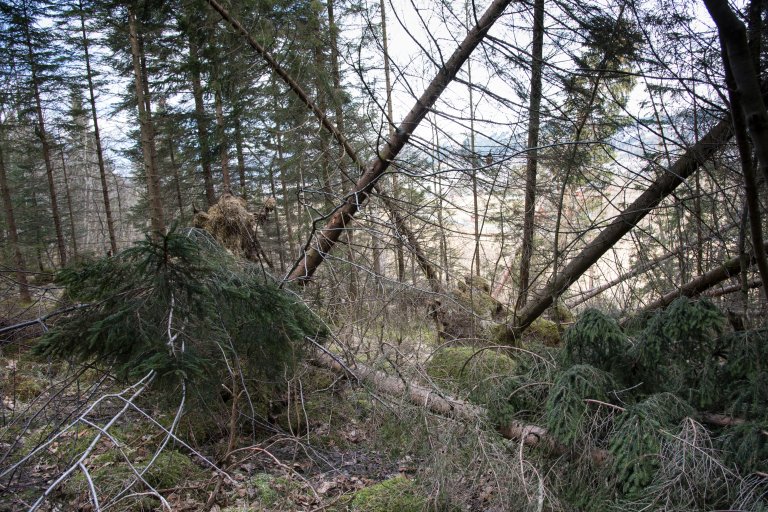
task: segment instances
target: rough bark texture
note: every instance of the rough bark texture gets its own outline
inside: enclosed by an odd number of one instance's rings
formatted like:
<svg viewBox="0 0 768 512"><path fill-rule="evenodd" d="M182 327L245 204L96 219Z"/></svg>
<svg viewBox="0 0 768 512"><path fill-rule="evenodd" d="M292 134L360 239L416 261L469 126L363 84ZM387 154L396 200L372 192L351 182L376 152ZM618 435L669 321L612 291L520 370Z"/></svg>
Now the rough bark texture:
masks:
<svg viewBox="0 0 768 512"><path fill-rule="evenodd" d="M529 118L526 163L526 176L523 232L521 246L521 258L519 276L519 293L515 310L519 310L526 306L530 277L530 264L533 252L536 186L537 178L539 133L540 129L540 110L542 87L543 41L544 31L544 0L535 0L534 4L533 27L533 35L531 79L531 88L529 104Z"/></svg>
<svg viewBox="0 0 768 512"><path fill-rule="evenodd" d="M675 190L686 178L690 176L731 138L733 131L730 120L721 120L695 144L688 149L670 168L655 180L647 190L630 205L607 227L572 260L542 292L538 300L530 304L519 313L518 320L512 329L517 332L522 332L551 305L554 297L560 295L604 254L665 198Z"/></svg>
<svg viewBox="0 0 768 512"><path fill-rule="evenodd" d="M150 116L146 108L149 99L145 97L145 78L142 73L140 44L138 38L137 23L135 14L130 7L128 12L129 26L129 36L130 42L139 120L140 125L142 153L146 177L150 214L151 230L156 233L163 233L165 229L159 183L159 179L153 156L155 152L154 132Z"/></svg>
<svg viewBox="0 0 768 512"><path fill-rule="evenodd" d="M2 149L2 140L0 140L0 194L2 198L10 248L13 254L20 299L24 302L29 302L31 298L25 271L25 262L19 246L18 235L13 206L11 193L8 181Z"/></svg>
<svg viewBox="0 0 768 512"><path fill-rule="evenodd" d="M741 264L740 257L738 256L727 260L724 264L697 277L685 284L679 289L670 292L643 308L642 312L654 311L665 307L677 298L682 296L691 297L696 296L731 277L739 275ZM756 261L754 251L749 254L749 264L754 265ZM768 250L768 244L764 244L764 250Z"/></svg>
<svg viewBox="0 0 768 512"><path fill-rule="evenodd" d="M93 75L90 62L89 43L86 30L84 8L82 0L78 0L84 56L86 67L86 75L88 86L92 120L94 127L94 135L100 179L105 210L105 215L112 254L116 254L117 250L117 244L108 186L106 168L104 159L99 127L96 107L95 90L93 82Z"/></svg>
<svg viewBox="0 0 768 512"><path fill-rule="evenodd" d="M762 174L768 181L768 114L762 94L760 84L747 38L747 29L730 8L726 0L703 0L717 26L721 42L725 47L733 78L736 85L745 119Z"/></svg>

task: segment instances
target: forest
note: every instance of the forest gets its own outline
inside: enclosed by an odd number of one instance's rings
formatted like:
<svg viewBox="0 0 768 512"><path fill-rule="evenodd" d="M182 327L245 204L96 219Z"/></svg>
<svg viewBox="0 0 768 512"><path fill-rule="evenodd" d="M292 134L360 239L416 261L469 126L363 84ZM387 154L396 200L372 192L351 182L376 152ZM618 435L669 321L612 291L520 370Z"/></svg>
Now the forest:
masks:
<svg viewBox="0 0 768 512"><path fill-rule="evenodd" d="M239 0L0 0L0 511L508 511L768 511L768 242L764 241L768 187L768 7L767 0Z"/></svg>

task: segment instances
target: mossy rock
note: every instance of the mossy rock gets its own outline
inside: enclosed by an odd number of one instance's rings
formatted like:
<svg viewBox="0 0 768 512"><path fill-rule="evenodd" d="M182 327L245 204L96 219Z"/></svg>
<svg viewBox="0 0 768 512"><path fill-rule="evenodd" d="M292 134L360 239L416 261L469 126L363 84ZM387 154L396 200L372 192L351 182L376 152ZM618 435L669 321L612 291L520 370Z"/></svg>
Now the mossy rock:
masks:
<svg viewBox="0 0 768 512"><path fill-rule="evenodd" d="M526 343L537 342L547 346L559 346L561 342L561 337L556 323L552 321L541 318L538 318L532 322L528 328L523 334Z"/></svg>
<svg viewBox="0 0 768 512"><path fill-rule="evenodd" d="M459 347L447 347L437 350L428 362L426 368L427 374L439 384L446 386L450 391L468 394L472 400L483 402L488 393L501 379L515 373L517 364L510 356L488 349L484 350L471 347L463 346Z"/></svg>
<svg viewBox="0 0 768 512"><path fill-rule="evenodd" d="M406 512L420 512L427 509L427 499L419 493L417 488L413 482L403 477L395 477L375 485L364 488L356 492L350 504L350 510L356 512L389 512L393 511Z"/></svg>

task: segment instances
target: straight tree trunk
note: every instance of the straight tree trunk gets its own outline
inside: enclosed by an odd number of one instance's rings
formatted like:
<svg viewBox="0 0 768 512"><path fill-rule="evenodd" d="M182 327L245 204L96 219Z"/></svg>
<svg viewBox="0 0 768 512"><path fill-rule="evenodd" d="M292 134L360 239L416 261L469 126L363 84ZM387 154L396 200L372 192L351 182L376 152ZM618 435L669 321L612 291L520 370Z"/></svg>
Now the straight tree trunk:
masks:
<svg viewBox="0 0 768 512"><path fill-rule="evenodd" d="M388 137L391 139L394 135L395 126L393 117L392 90L391 75L386 18L386 6L384 0L380 0L381 30L382 28L382 44L384 68L387 116ZM405 263L402 237L401 226L395 225L395 243L396 259L398 282L404 282L405 278ZM392 187L392 196L397 203L399 192L399 186L397 173L393 173L391 181Z"/></svg>
<svg viewBox="0 0 768 512"><path fill-rule="evenodd" d="M164 233L165 226L160 193L159 178L156 166L156 162L153 156L156 152L155 148L154 131L150 114L146 108L149 98L145 97L145 77L143 77L141 64L142 56L137 28L137 21L133 8L129 6L128 14L130 42L139 120L141 136L141 144L148 195L151 229L155 235Z"/></svg>
<svg viewBox="0 0 768 512"><path fill-rule="evenodd" d="M194 33L191 32L189 36L189 61L190 75L195 106L195 122L197 131L200 157L200 164L202 168L204 186L206 199L208 207L212 206L216 201L212 175L209 144L208 125L204 104L203 91L200 68L199 48L194 38Z"/></svg>
<svg viewBox="0 0 768 512"><path fill-rule="evenodd" d="M229 170L229 163L228 146L226 138L225 121L223 111L223 101L220 84L215 87L214 97L216 117L217 133L217 142L219 145L221 164L222 182L223 193L231 194L231 184Z"/></svg>
<svg viewBox="0 0 768 512"><path fill-rule="evenodd" d="M58 252L61 266L65 266L67 262L66 244L62 228L54 177L54 170L49 142L44 119L40 90L37 62L34 55L29 27L25 23L25 36L31 75L31 81L35 102L35 109L38 123L37 130L37 134L41 142L42 147L50 198L52 216L56 235ZM30 21L27 19L26 23Z"/></svg>
<svg viewBox="0 0 768 512"><path fill-rule="evenodd" d="M112 254L117 254L117 243L107 180L107 175L99 129L98 118L96 107L95 92L93 81L93 75L90 62L89 46L89 42L86 30L84 8L82 0L78 0L78 4L82 37L84 56L86 67L86 77L88 85L92 119L94 127L94 135L101 186L108 232Z"/></svg>
<svg viewBox="0 0 768 512"><path fill-rule="evenodd" d="M20 300L23 302L31 302L31 296L27 279L25 262L20 247L12 200L12 196L5 167L2 142L2 138L0 138L0 192L2 198L10 248L13 254Z"/></svg>
<svg viewBox="0 0 768 512"><path fill-rule="evenodd" d="M540 125L540 112L542 89L543 46L544 26L544 0L534 0L532 48L531 89L529 101L528 137L527 142L525 198L523 231L521 247L521 257L519 275L519 292L515 310L519 310L526 306L530 281L530 268L533 251L536 189L538 162L538 152Z"/></svg>
<svg viewBox="0 0 768 512"><path fill-rule="evenodd" d="M71 198L71 192L69 182L66 162L63 147L60 150L60 156L64 181L67 206L69 215L70 233L71 231L73 258L78 259L78 253L77 234L75 226L75 221Z"/></svg>
<svg viewBox="0 0 768 512"><path fill-rule="evenodd" d="M237 163L240 186L240 194L245 200L248 197L246 185L246 181L245 162L243 146L242 123L239 113L234 119L235 129L235 139Z"/></svg>

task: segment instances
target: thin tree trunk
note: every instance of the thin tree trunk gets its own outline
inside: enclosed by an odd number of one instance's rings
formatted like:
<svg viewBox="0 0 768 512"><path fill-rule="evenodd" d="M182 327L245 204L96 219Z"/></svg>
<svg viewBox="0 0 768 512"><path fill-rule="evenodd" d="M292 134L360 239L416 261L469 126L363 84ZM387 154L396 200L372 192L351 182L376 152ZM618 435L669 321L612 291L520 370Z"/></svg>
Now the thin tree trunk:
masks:
<svg viewBox="0 0 768 512"><path fill-rule="evenodd" d="M177 203L179 210L179 215L183 218L184 213L181 189L181 180L179 170L176 162L175 155L174 142L169 135L167 142L169 150L169 155L174 178L174 181Z"/></svg>
<svg viewBox="0 0 768 512"><path fill-rule="evenodd" d="M2 198L10 248L13 254L20 300L23 302L31 302L31 297L26 274L26 268L23 256L21 251L18 237L18 233L12 201L12 197L5 166L2 142L2 138L0 138L0 194L2 194Z"/></svg>
<svg viewBox="0 0 768 512"><path fill-rule="evenodd" d="M145 80L142 74L141 55L136 18L133 8L129 7L128 14L130 42L137 100L137 105L141 136L141 143L145 174L147 186L151 228L155 235L164 233L165 229L159 183L159 178L153 157L155 150L154 132L151 119L145 107L149 98L145 98Z"/></svg>
<svg viewBox="0 0 768 512"><path fill-rule="evenodd" d="M65 157L63 149L62 147L60 150L60 158L62 166L62 171L64 179L67 206L68 208L70 229L72 241L73 258L74 257L76 261L78 257L78 248L77 241L74 215L71 198L71 194Z"/></svg>
<svg viewBox="0 0 768 512"><path fill-rule="evenodd" d="M384 69L388 135L390 140L394 135L395 127L393 116L392 91L390 60L388 46L388 39L386 19L386 9L385 0L380 0L380 9L382 36L382 45ZM398 282L404 282L405 278L405 263L401 227L396 225L395 228L395 246ZM397 173L392 173L391 183L392 185L392 196L397 203L399 197L399 186Z"/></svg>
<svg viewBox="0 0 768 512"><path fill-rule="evenodd" d="M529 101L528 135L527 144L525 198L523 232L521 246L521 256L519 276L519 292L515 310L520 310L526 305L530 283L530 268L533 251L536 189L538 162L538 152L540 125L540 112L542 89L543 46L544 28L544 0L535 0L534 4L533 23L531 77L531 89Z"/></svg>
<svg viewBox="0 0 768 512"><path fill-rule="evenodd" d="M237 162L238 171L240 186L240 194L245 200L248 197L246 185L246 173L243 146L242 123L239 114L236 115L234 120L235 124L235 138Z"/></svg>
<svg viewBox="0 0 768 512"><path fill-rule="evenodd" d="M38 123L37 134L41 142L42 146L51 203L51 209L57 241L57 247L61 266L67 265L67 258L66 245L62 228L54 177L54 171L50 148L44 120L41 97L37 72L37 63L34 56L29 28L27 19L25 23L25 35L31 74L31 79L35 103L35 109Z"/></svg>
<svg viewBox="0 0 768 512"><path fill-rule="evenodd" d="M682 246L638 265L627 272L604 284L587 290L577 297L568 302L568 307L573 308L579 305L613 287L627 280L640 275L651 270L660 264L670 259L691 248L689 244L688 246ZM719 233L702 238L702 243L722 235ZM723 228L723 233L732 228L738 225L733 223Z"/></svg>
<svg viewBox="0 0 768 512"><path fill-rule="evenodd" d="M231 184L229 170L229 163L228 146L226 138L225 121L223 111L223 102L221 90L221 85L215 87L215 91L214 95L216 118L217 132L217 142L219 145L221 164L222 182L223 193L231 194Z"/></svg>
<svg viewBox="0 0 768 512"><path fill-rule="evenodd" d="M678 289L669 292L657 300L644 307L639 313L654 311L666 307L677 298L682 296L691 297L696 296L731 277L738 276L740 271L742 262L740 257L737 256L728 260L721 265L697 277L686 283ZM754 250L749 253L749 266L754 265L756 261ZM768 244L764 244L763 249L765 250Z"/></svg>
<svg viewBox="0 0 768 512"><path fill-rule="evenodd" d="M200 164L202 168L205 193L207 204L210 208L216 201L212 175L209 144L208 125L204 104L203 91L200 69L199 47L194 39L194 33L190 30L189 41L189 65L195 109L195 119L198 138L200 158Z"/></svg>
<svg viewBox="0 0 768 512"><path fill-rule="evenodd" d="M84 9L82 0L78 0L78 4L81 26L82 39L86 69L86 78L88 83L89 97L92 118L94 129L94 136L104 205L106 219L112 254L116 254L117 250L117 243L107 180L107 175L100 135L93 80L93 75L90 62L89 47L89 42L86 30Z"/></svg>
<svg viewBox="0 0 768 512"><path fill-rule="evenodd" d="M278 209L275 206L275 224L278 246L278 253L280 266L280 270L283 274L286 269L285 244L283 243L282 232L279 219L277 213ZM272 197L276 198L276 190L273 166L269 166L269 170L270 186Z"/></svg>

